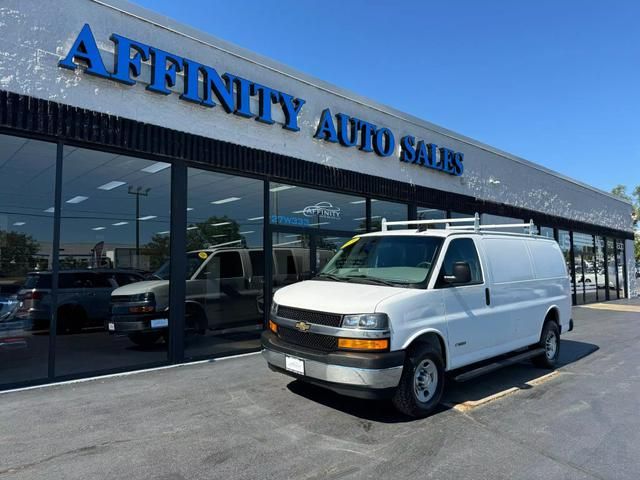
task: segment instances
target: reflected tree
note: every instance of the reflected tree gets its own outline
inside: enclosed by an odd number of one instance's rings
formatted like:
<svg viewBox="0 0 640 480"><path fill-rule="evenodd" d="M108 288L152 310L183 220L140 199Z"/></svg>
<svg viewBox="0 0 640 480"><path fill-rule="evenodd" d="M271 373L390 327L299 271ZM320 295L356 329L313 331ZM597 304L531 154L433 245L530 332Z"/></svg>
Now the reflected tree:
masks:
<svg viewBox="0 0 640 480"><path fill-rule="evenodd" d="M0 231L0 273L5 276L22 276L29 271L41 268L43 266L38 264L37 254L40 249L40 245L35 238L29 235L12 231Z"/></svg>

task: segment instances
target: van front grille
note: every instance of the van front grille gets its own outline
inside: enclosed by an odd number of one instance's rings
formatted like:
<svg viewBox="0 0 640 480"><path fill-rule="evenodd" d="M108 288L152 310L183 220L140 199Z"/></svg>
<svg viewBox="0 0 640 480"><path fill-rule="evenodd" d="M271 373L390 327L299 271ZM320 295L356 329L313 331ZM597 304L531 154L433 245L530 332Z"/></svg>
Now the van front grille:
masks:
<svg viewBox="0 0 640 480"><path fill-rule="evenodd" d="M278 317L320 325L334 327L341 327L342 315L330 313L307 310L294 308L283 306L279 306L277 312Z"/></svg>
<svg viewBox="0 0 640 480"><path fill-rule="evenodd" d="M278 334L281 339L287 342L314 350L329 352L337 350L338 337L306 332L301 332L297 330L287 328L279 326L278 330Z"/></svg>

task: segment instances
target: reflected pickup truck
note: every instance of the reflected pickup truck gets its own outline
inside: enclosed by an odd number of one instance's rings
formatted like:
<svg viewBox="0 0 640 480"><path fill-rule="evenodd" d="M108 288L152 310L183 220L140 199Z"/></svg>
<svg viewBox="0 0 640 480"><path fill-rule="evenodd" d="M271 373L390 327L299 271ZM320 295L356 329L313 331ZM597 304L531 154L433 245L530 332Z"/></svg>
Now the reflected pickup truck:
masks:
<svg viewBox="0 0 640 480"><path fill-rule="evenodd" d="M554 240L531 234L490 231L479 224L477 217L468 219L412 221L425 224L473 222L473 225L421 230L387 230L387 225L407 222L383 222L383 231L355 236L344 244L316 278L278 289L272 301L268 326L262 336L263 355L272 370L345 394L365 398L391 398L397 409L411 417L427 416L440 402L447 374L498 364L502 361L529 358L541 367L554 368L560 351L560 335L572 329L570 282L562 252ZM524 229L532 224L491 226ZM500 362L486 360L501 357Z"/></svg>
<svg viewBox="0 0 640 480"><path fill-rule="evenodd" d="M261 322L257 307L257 296L263 289L263 249L229 248L212 248L188 252L186 258L187 274L186 279L185 330L201 334L213 330L254 325ZM140 346L149 346L168 336L169 316L170 265L168 260L152 275L153 279L139 282L114 290L111 295L111 315L107 322L107 329L111 334L126 334L131 341Z"/></svg>

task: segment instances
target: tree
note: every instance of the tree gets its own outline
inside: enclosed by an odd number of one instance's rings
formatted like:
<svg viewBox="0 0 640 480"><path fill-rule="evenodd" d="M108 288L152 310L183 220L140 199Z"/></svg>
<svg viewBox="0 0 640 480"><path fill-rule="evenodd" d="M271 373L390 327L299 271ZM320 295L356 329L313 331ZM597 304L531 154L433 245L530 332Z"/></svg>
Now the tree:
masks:
<svg viewBox="0 0 640 480"><path fill-rule="evenodd" d="M26 273L39 267L37 254L40 249L40 244L32 236L25 234L12 231L0 231L0 273L5 276L12 277L23 277ZM46 259L43 263L46 269Z"/></svg>
<svg viewBox="0 0 640 480"><path fill-rule="evenodd" d="M214 217L209 218L202 222L188 224L186 244L188 251L200 250L213 247L222 244L240 247L244 246L244 238L239 232L239 226L237 222L227 217ZM141 254L149 256L150 260L150 269L153 271L157 270L170 256L170 237L166 234L157 234L152 237L150 242L141 247Z"/></svg>

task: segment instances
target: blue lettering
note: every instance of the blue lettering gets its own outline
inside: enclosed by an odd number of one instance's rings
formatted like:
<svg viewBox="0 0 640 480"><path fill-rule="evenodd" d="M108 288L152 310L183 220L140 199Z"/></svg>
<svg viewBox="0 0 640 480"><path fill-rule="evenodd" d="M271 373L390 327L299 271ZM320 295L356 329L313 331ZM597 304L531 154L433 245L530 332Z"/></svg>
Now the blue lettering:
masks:
<svg viewBox="0 0 640 480"><path fill-rule="evenodd" d="M390 156L393 152L395 148L395 139L393 133L387 128L381 128L376 132L375 136L374 145L374 149L377 154L384 157Z"/></svg>
<svg viewBox="0 0 640 480"><path fill-rule="evenodd" d="M301 109L305 102L306 101L300 98L295 98L292 96L283 92L280 92L280 102L285 118L285 123L282 128L296 132L300 130L298 126L298 116Z"/></svg>
<svg viewBox="0 0 640 480"><path fill-rule="evenodd" d="M328 141L334 143L338 141L335 127L333 123L332 115L330 109L325 109L322 113L318 127L314 137L315 138Z"/></svg>
<svg viewBox="0 0 640 480"><path fill-rule="evenodd" d="M268 124L273 124L271 104L279 102L280 95L278 91L256 83L251 84L251 95L259 95L259 113L255 120Z"/></svg>
<svg viewBox="0 0 640 480"><path fill-rule="evenodd" d="M338 121L338 139L340 144L346 147L356 146L358 139L358 133L361 125L361 121L354 117L350 117L342 113L337 113L336 117Z"/></svg>
<svg viewBox="0 0 640 480"><path fill-rule="evenodd" d="M401 138L401 151L400 160L406 162L410 163L414 163L416 158L416 151L414 147L415 137L408 135Z"/></svg>
<svg viewBox="0 0 640 480"><path fill-rule="evenodd" d="M93 35L89 25L85 24L81 30L66 57L58 62L58 66L72 70L77 69L77 61L82 61L86 66L86 72L93 75L104 78L109 78L111 76L104 65Z"/></svg>
<svg viewBox="0 0 640 480"><path fill-rule="evenodd" d="M361 121L361 141L360 150L367 152L373 152L371 139L372 135L377 129L376 125L363 121Z"/></svg>
<svg viewBox="0 0 640 480"><path fill-rule="evenodd" d="M454 155L454 175L459 176L463 175L464 167L463 163L464 157L463 153L457 152Z"/></svg>
<svg viewBox="0 0 640 480"><path fill-rule="evenodd" d="M237 96L236 107L234 111L234 114L247 118L253 117L253 115L250 109L251 83L249 80L244 79L240 77L235 77L234 80L235 86L236 84Z"/></svg>
<svg viewBox="0 0 640 480"><path fill-rule="evenodd" d="M175 86L177 73L183 70L183 62L182 58L169 53L162 50L151 47L149 51L152 59L151 82L146 88L147 90L166 95L171 93L168 87Z"/></svg>
<svg viewBox="0 0 640 480"><path fill-rule="evenodd" d="M111 77L117 81L129 85L134 85L136 82L130 76L137 77L141 74L141 62L149 60L149 48L147 45L133 41L125 37L114 34L109 38L115 45L114 72ZM132 48L135 53L131 56Z"/></svg>

